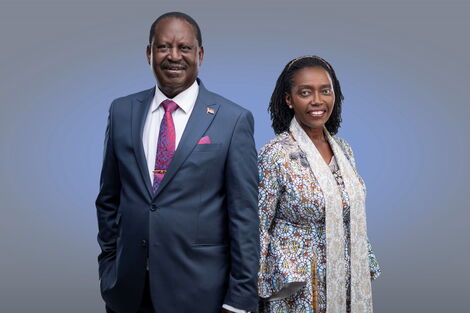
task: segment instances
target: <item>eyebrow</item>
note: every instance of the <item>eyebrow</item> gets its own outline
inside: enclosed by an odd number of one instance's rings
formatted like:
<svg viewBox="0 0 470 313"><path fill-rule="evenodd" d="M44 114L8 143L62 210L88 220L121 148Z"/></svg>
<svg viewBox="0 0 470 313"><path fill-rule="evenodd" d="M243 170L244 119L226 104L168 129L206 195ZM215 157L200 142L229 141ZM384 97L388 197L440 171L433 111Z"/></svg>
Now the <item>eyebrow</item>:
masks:
<svg viewBox="0 0 470 313"><path fill-rule="evenodd" d="M309 85L300 85L296 88L301 89L305 89L303 88L311 89L313 88ZM323 84L325 85L321 85L320 88L320 89L329 88L334 88L329 84Z"/></svg>

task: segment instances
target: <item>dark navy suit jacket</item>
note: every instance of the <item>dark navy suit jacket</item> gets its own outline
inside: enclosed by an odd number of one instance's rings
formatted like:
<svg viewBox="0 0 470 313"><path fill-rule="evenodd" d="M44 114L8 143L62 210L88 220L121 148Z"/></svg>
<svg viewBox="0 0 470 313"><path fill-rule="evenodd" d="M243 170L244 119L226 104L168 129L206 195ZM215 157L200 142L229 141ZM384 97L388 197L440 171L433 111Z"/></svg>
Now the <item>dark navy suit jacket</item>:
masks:
<svg viewBox="0 0 470 313"><path fill-rule="evenodd" d="M114 100L110 108L105 140L104 158L100 182L100 191L96 201L99 230L98 239L102 252L98 257L102 296L109 307L119 313L136 313L142 296L148 261L151 297L157 313L219 313L223 303L245 310L257 311L257 273L259 265L259 222L257 210L257 155L253 137L254 123L250 112L234 103L207 90L199 80L199 92L196 103L168 170L157 191L153 194L142 143L143 127L155 92L154 88ZM211 144L198 144L200 137L210 136Z"/></svg>

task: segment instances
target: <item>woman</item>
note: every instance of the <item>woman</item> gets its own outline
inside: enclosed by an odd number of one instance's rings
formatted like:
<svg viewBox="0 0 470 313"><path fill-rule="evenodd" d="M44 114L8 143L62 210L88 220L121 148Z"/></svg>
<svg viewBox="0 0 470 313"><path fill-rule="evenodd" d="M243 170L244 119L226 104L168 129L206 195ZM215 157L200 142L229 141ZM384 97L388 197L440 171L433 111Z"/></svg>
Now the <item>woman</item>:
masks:
<svg viewBox="0 0 470 313"><path fill-rule="evenodd" d="M294 59L287 64L277 81L269 106L273 128L277 136L262 148L259 155L259 205L261 224L261 254L259 278L259 291L262 298L261 312L332 312L372 313L371 281L381 274L367 237L365 211L365 185L356 170L354 156L348 143L335 135L341 124L341 106L343 98L339 82L331 65L320 57L305 56Z"/></svg>

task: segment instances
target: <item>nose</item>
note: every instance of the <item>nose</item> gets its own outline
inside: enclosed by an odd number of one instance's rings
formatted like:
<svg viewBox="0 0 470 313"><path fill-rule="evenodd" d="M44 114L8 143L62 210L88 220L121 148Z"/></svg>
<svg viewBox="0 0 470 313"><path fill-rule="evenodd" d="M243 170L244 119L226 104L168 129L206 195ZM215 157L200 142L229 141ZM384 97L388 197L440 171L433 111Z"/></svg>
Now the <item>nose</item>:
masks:
<svg viewBox="0 0 470 313"><path fill-rule="evenodd" d="M180 50L176 47L172 47L174 48L171 48L168 55L168 59L172 61L179 61L181 59L181 55Z"/></svg>
<svg viewBox="0 0 470 313"><path fill-rule="evenodd" d="M316 91L312 94L313 96L311 104L315 106L320 105L322 103L321 94L320 95L319 91Z"/></svg>

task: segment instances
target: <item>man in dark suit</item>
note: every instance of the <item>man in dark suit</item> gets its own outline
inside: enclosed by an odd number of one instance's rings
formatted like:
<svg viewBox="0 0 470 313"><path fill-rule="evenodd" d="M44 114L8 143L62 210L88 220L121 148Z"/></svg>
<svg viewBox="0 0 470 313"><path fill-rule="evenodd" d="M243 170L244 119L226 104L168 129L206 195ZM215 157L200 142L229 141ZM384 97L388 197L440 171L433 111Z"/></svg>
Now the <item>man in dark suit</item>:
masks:
<svg viewBox="0 0 470 313"><path fill-rule="evenodd" d="M99 229L98 240L102 251L98 258L102 294L108 312L128 313L143 312L170 313L208 313L257 311L257 276L259 257L259 225L257 209L257 177L256 154L253 136L253 118L250 112L236 104L206 89L197 76L204 54L200 30L196 22L184 13L172 12L160 16L151 27L147 56L157 81L157 87L114 100L110 107L99 193L96 202Z"/></svg>

